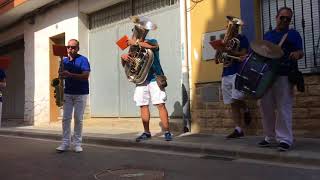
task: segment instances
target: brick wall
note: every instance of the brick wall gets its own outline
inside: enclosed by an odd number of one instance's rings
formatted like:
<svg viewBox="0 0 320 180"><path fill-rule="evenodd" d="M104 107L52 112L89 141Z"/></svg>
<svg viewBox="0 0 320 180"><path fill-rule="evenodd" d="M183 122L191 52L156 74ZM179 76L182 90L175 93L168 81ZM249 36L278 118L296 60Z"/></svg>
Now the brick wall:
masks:
<svg viewBox="0 0 320 180"><path fill-rule="evenodd" d="M220 86L220 82L196 84L196 91L193 99L192 112L192 129L194 132L226 134L231 132L234 127L234 124L231 118L231 111L230 106L223 104ZM307 137L320 137L320 76L316 75L304 75L305 83L306 92L302 93L295 91L294 107L293 112L293 123L294 133L296 136ZM257 101L253 100L246 100L251 112L252 118L252 123L248 126L243 125L247 135L262 135L261 117ZM211 92L213 95L209 95Z"/></svg>

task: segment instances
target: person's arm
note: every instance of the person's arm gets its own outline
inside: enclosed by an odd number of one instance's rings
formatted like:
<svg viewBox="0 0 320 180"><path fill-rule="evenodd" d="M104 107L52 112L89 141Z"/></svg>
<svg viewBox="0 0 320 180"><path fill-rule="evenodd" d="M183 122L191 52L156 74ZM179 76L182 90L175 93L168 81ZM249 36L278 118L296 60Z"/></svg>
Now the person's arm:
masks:
<svg viewBox="0 0 320 180"><path fill-rule="evenodd" d="M67 78L72 78L80 80L87 80L89 77L90 71L83 71L81 74L71 73L68 71L66 70L61 73L62 77Z"/></svg>
<svg viewBox="0 0 320 180"><path fill-rule="evenodd" d="M61 73L62 77L67 78L71 78L81 80L88 80L90 73L90 65L87 59L86 58L84 59L83 60L81 64L81 70L82 72L80 74L76 73L72 73L67 70L65 70Z"/></svg>
<svg viewBox="0 0 320 180"><path fill-rule="evenodd" d="M230 55L239 57L247 55L248 51L246 48L243 48L238 51L231 51L227 53Z"/></svg>
<svg viewBox="0 0 320 180"><path fill-rule="evenodd" d="M121 60L126 61L133 59L128 55L130 54L126 53L121 55Z"/></svg>
<svg viewBox="0 0 320 180"><path fill-rule="evenodd" d="M135 41L131 39L128 40L128 45L136 45L140 46L144 48L151 49L158 49L159 47L158 43L157 42L143 41L145 42Z"/></svg>
<svg viewBox="0 0 320 180"><path fill-rule="evenodd" d="M299 33L295 31L293 31L292 36L289 37L291 37L290 40L294 46L294 47L296 51L290 53L289 55L289 59L294 60L298 60L302 58L303 58L304 55L303 50L303 46L302 39Z"/></svg>
<svg viewBox="0 0 320 180"><path fill-rule="evenodd" d="M291 52L289 56L290 59L294 60L298 60L304 57L304 54L302 50L298 50L298 51Z"/></svg>

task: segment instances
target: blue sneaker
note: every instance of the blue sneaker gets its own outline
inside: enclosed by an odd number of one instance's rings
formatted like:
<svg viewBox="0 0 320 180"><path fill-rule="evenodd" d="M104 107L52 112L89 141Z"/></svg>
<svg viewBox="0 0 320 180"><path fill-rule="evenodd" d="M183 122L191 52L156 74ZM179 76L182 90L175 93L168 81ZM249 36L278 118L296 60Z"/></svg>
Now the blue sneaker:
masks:
<svg viewBox="0 0 320 180"><path fill-rule="evenodd" d="M165 136L165 140L168 141L172 141L172 134L169 132L167 132L163 135Z"/></svg>
<svg viewBox="0 0 320 180"><path fill-rule="evenodd" d="M139 136L136 138L136 142L141 142L139 141L151 139L151 134L149 133L143 132L145 133L143 133Z"/></svg>

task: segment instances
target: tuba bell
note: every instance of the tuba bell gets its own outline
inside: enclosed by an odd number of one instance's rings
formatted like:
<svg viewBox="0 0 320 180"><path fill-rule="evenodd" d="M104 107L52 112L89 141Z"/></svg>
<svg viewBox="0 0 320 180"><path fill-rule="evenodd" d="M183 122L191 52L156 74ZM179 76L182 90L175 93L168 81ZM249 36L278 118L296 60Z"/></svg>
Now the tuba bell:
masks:
<svg viewBox="0 0 320 180"><path fill-rule="evenodd" d="M222 41L222 42L225 46L225 49L228 51L238 51L240 46L240 41L237 37L239 34L239 27L243 25L243 21L240 19L236 17L230 16L226 16L228 23L225 36L224 37ZM223 63L227 66L230 62L231 63L233 57L232 57L228 55L224 52L219 50L218 49L215 56L215 60L216 64Z"/></svg>
<svg viewBox="0 0 320 180"><path fill-rule="evenodd" d="M143 84L146 79L148 75L150 69L153 63L154 57L154 55L151 49L144 48L139 46L140 45L131 45L129 49L129 53L128 53L131 58L131 60L122 63L128 80L136 84ZM131 18L131 19L135 25L134 24L132 39L136 42L143 42L147 34L150 30L154 30L158 27L157 26L149 20L144 18L140 18L136 16L135 16Z"/></svg>

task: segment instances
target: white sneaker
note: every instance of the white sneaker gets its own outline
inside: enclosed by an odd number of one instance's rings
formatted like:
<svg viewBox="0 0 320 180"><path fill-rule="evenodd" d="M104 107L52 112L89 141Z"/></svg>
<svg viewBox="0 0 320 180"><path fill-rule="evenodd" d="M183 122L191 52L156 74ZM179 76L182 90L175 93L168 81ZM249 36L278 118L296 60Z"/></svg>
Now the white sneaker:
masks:
<svg viewBox="0 0 320 180"><path fill-rule="evenodd" d="M75 146L74 149L75 152L78 153L82 152L83 150L84 149L80 146Z"/></svg>
<svg viewBox="0 0 320 180"><path fill-rule="evenodd" d="M69 150L70 146L65 144L61 144L60 146L56 148L56 151L59 152L64 152Z"/></svg>

